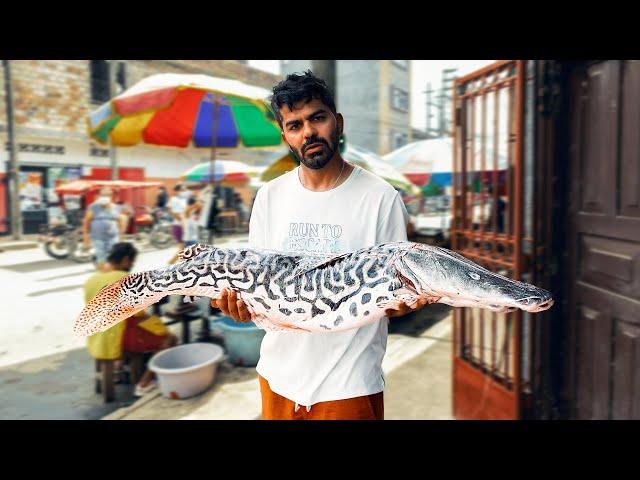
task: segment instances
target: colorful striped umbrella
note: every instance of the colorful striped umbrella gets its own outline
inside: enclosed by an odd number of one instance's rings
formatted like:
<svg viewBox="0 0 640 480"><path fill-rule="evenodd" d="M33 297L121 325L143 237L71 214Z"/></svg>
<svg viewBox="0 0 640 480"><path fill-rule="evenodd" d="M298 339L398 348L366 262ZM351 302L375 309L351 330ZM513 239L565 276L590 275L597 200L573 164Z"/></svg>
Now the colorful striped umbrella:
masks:
<svg viewBox="0 0 640 480"><path fill-rule="evenodd" d="M262 169L231 160L216 160L212 170L210 162L201 163L193 167L181 175L182 180L197 182L211 182L211 181L236 184L250 181L251 177L255 177L261 173Z"/></svg>
<svg viewBox="0 0 640 480"><path fill-rule="evenodd" d="M185 148L190 146L206 148L260 147L281 144L280 130L266 102L269 91L234 80L217 78L204 75L158 74L146 78L91 113L89 120L89 135L102 144L110 143L115 146L132 146L140 143Z"/></svg>
<svg viewBox="0 0 640 480"><path fill-rule="evenodd" d="M397 170L390 164L374 153L363 148L352 145L349 145L343 155L344 159L363 168L380 177L396 188L398 188L413 196L421 196L421 191L408 178Z"/></svg>

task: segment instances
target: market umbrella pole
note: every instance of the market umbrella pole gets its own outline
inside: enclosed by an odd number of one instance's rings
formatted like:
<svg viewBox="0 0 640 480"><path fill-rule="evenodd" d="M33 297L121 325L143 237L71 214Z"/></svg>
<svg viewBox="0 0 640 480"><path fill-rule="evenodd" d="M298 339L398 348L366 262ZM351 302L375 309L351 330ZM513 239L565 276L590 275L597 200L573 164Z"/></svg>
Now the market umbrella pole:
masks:
<svg viewBox="0 0 640 480"><path fill-rule="evenodd" d="M215 161L216 157L217 135L218 111L218 97L214 92L213 97L213 111L212 134L212 147L210 161L210 178L211 192L212 198L209 214L210 219L215 206L216 199L215 194L215 187L217 183L215 180ZM214 217L210 227L208 230L207 244L213 245L213 231L216 219Z"/></svg>

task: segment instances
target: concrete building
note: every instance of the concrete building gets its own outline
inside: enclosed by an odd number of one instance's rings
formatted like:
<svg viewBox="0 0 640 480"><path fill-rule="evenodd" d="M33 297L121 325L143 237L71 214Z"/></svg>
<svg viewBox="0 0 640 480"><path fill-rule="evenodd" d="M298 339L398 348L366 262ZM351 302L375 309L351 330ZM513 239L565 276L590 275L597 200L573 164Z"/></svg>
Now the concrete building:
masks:
<svg viewBox="0 0 640 480"><path fill-rule="evenodd" d="M109 98L109 66L104 60L13 60L11 64L14 106L15 143L20 166L21 188L42 199L40 213L23 214L23 218L29 215L39 217L33 221L46 221L46 208L57 200L53 190L57 183L80 178L91 179L111 179L109 149L92 141L87 134L87 115ZM240 80L269 90L281 77L248 66L243 61L227 60L128 60L117 63L116 77L119 91L150 75L160 73L197 73ZM209 159L209 150L167 148L148 146L117 148L118 178L128 180L159 180L171 186L182 172L198 163ZM9 222L6 171L8 155L4 88L0 88L0 152L0 234L9 233ZM5 75L0 65L0 79Z"/></svg>
<svg viewBox="0 0 640 480"><path fill-rule="evenodd" d="M335 84L337 110L345 116L345 132L347 141L377 153L383 155L412 141L412 130L410 125L411 65L409 60L284 60L280 62L282 76L295 72L299 72L310 69L319 76L326 79L329 85ZM330 78L322 76L322 72Z"/></svg>

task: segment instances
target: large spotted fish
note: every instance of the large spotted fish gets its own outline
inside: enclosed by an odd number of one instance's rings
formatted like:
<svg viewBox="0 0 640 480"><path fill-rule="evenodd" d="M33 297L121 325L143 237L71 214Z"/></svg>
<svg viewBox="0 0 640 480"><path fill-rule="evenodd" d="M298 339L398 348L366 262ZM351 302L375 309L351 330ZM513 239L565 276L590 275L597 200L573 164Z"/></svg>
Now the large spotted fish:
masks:
<svg viewBox="0 0 640 480"><path fill-rule="evenodd" d="M227 249L198 244L187 248L180 254L180 262L165 268L132 274L105 288L86 306L75 323L74 331L77 335L86 336L105 330L168 295L202 296L217 298L223 288L235 290L254 317L255 324L266 330L293 330L311 332L335 332L359 327L383 318L386 309L396 307L401 303L412 305L420 298L455 306L468 306L485 308L498 312L510 311L518 308L530 312L538 312L548 308L554 303L550 293L532 285L512 280L487 270L460 255L446 249L409 242L383 244L346 254L328 257L293 254L249 248Z"/></svg>

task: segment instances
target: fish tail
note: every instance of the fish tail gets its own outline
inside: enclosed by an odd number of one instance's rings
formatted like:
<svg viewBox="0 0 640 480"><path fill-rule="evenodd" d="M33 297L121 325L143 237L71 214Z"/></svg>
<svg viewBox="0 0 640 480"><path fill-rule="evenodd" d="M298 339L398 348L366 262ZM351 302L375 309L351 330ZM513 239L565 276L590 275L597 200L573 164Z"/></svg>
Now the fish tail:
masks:
<svg viewBox="0 0 640 480"><path fill-rule="evenodd" d="M101 289L83 309L74 324L73 331L75 335L84 337L107 330L116 324L132 316L153 304L168 294L167 292L155 292L149 289L149 272L141 272L132 274Z"/></svg>

